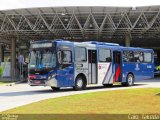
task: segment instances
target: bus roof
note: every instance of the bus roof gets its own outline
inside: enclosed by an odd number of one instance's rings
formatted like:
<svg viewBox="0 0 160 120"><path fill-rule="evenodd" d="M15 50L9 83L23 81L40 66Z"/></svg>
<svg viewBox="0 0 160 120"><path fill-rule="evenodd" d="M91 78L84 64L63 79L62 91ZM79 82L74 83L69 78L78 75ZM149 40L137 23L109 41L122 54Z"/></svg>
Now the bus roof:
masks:
<svg viewBox="0 0 160 120"><path fill-rule="evenodd" d="M125 50L137 50L144 51L142 50L149 51L154 51L152 49L148 49L137 47L123 47L122 45L122 49Z"/></svg>
<svg viewBox="0 0 160 120"><path fill-rule="evenodd" d="M83 42L81 43L92 44L101 45L114 46L119 46L119 44L113 43L102 42L94 41L86 41L88 42Z"/></svg>
<svg viewBox="0 0 160 120"><path fill-rule="evenodd" d="M92 47L97 46L104 47L113 48L125 50L131 50L135 51L133 50L148 51L154 51L152 49L148 49L136 47L128 47L120 46L119 44L113 43L102 42L94 41L79 42L73 42L66 40L58 39L54 39L56 40L43 40L31 41L31 43L38 43L51 42L49 43L54 42L61 43L65 43L73 45L84 46L88 46Z"/></svg>

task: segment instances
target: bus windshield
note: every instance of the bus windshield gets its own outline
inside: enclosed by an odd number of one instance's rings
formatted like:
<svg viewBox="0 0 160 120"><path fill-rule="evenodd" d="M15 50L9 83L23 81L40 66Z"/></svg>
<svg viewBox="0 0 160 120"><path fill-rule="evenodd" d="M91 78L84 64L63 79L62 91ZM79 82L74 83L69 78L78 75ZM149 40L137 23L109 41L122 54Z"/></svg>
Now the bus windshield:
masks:
<svg viewBox="0 0 160 120"><path fill-rule="evenodd" d="M56 66L56 56L55 51L52 51L48 49L46 50L32 50L30 53L30 57L29 68L52 68Z"/></svg>

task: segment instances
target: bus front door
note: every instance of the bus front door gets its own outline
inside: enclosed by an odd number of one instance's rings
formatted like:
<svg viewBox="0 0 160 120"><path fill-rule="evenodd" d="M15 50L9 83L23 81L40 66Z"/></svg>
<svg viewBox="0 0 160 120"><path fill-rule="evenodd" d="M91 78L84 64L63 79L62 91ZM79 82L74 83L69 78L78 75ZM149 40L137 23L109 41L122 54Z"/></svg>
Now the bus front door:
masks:
<svg viewBox="0 0 160 120"><path fill-rule="evenodd" d="M115 82L119 83L117 82L122 82L122 53L119 51L113 51L113 65L114 69L113 67L114 74L113 83L117 83Z"/></svg>
<svg viewBox="0 0 160 120"><path fill-rule="evenodd" d="M88 84L96 84L97 82L97 51L95 50L88 50L88 65L89 75Z"/></svg>

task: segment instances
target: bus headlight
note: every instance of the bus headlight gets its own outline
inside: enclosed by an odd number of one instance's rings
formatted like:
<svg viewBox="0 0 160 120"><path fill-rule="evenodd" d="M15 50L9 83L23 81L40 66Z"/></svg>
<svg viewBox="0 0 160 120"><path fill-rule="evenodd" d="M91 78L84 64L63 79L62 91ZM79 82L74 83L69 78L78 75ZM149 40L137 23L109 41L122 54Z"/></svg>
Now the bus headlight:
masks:
<svg viewBox="0 0 160 120"><path fill-rule="evenodd" d="M48 77L48 81L49 80L55 77L55 74L51 75Z"/></svg>
<svg viewBox="0 0 160 120"><path fill-rule="evenodd" d="M41 76L41 79L47 79L47 76Z"/></svg>
<svg viewBox="0 0 160 120"><path fill-rule="evenodd" d="M52 76L52 78L56 76L54 73Z"/></svg>
<svg viewBox="0 0 160 120"><path fill-rule="evenodd" d="M53 77L49 76L48 79L49 80Z"/></svg>

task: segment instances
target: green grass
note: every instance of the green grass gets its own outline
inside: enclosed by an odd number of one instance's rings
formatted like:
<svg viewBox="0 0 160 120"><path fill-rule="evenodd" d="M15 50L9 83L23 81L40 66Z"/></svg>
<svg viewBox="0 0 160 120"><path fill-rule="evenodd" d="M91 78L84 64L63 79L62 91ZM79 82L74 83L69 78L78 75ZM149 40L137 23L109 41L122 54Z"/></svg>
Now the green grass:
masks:
<svg viewBox="0 0 160 120"><path fill-rule="evenodd" d="M160 88L144 88L142 89L136 89L122 90L106 91L93 93L89 93L64 97L49 99L34 103L9 110L2 112L4 114L86 114L90 115L105 114L160 114ZM94 119L92 118L87 118L90 119ZM63 118L67 119L66 117ZM79 118L78 115L77 118Z"/></svg>
<svg viewBox="0 0 160 120"><path fill-rule="evenodd" d="M9 81L2 81L4 82L0 81L0 85L9 83L13 83Z"/></svg>
<svg viewBox="0 0 160 120"><path fill-rule="evenodd" d="M26 114L24 113L33 114L80 114L110 114L129 114L127 113L133 114L131 113L137 114L158 113L160 113L160 88L146 88L142 89L138 89L120 90L108 91L92 93L83 94L57 98L49 99L34 103L20 107L5 111L5 113L14 113Z"/></svg>
<svg viewBox="0 0 160 120"><path fill-rule="evenodd" d="M0 86L2 84L6 84L4 82L0 82Z"/></svg>

